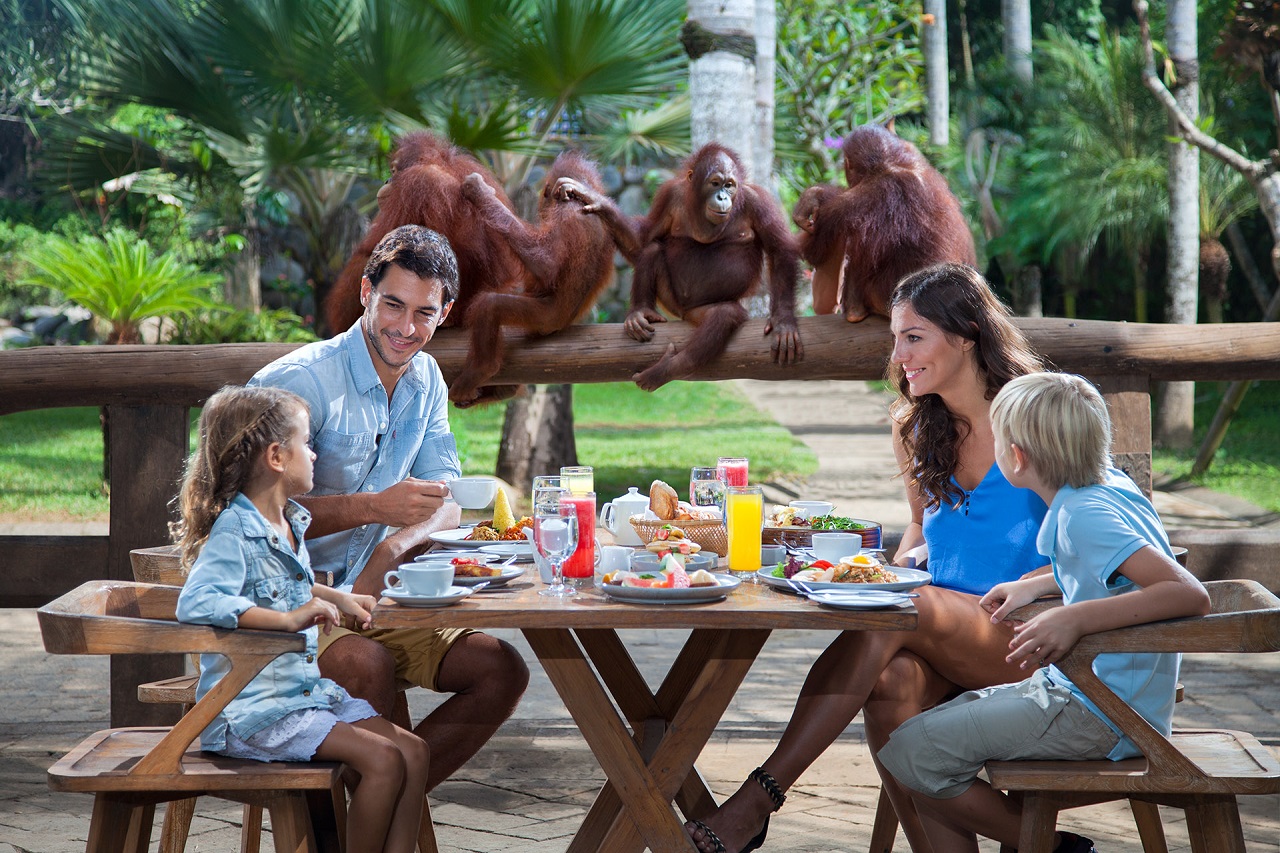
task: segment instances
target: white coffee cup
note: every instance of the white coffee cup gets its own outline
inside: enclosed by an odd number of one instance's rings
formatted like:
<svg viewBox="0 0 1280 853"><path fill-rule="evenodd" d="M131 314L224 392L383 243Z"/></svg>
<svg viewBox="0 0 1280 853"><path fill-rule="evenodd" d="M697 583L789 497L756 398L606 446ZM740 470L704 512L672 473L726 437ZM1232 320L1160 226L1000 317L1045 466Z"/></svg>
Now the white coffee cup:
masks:
<svg viewBox="0 0 1280 853"><path fill-rule="evenodd" d="M601 555L598 570L603 574L629 569L632 549L617 545L609 545L600 547Z"/></svg>
<svg viewBox="0 0 1280 853"><path fill-rule="evenodd" d="M417 562L401 564L394 570L387 572L384 578L386 588L402 595L405 591L414 596L437 597L445 595L452 585L454 576L454 566L449 562L432 562L422 563Z"/></svg>
<svg viewBox="0 0 1280 853"><path fill-rule="evenodd" d="M761 548L761 565L767 568L775 566L786 557L786 546L779 544L764 544Z"/></svg>
<svg viewBox="0 0 1280 853"><path fill-rule="evenodd" d="M449 489L454 500L461 508L470 509L481 509L486 507L495 499L497 488L497 481L491 477L462 477L446 481L446 485Z"/></svg>
<svg viewBox="0 0 1280 853"><path fill-rule="evenodd" d="M862 538L860 534L843 532L817 532L812 534L812 549L814 557L834 563L845 557L857 554L862 547Z"/></svg>
<svg viewBox="0 0 1280 853"><path fill-rule="evenodd" d="M790 507L796 510L797 516L803 519L808 519L812 517L828 515L833 511L834 505L830 502L824 501L802 500L794 500L789 503Z"/></svg>

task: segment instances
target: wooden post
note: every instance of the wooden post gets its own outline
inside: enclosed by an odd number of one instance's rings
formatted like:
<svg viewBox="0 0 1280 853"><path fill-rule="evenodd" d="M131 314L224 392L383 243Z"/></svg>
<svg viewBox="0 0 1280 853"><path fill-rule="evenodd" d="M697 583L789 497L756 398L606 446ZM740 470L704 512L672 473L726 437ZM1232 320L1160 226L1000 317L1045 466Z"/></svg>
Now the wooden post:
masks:
<svg viewBox="0 0 1280 853"><path fill-rule="evenodd" d="M133 580L129 551L168 543L169 503L177 491L188 449L188 411L184 406L107 406L108 454L113 475L110 508L110 534L107 552L107 577L114 580ZM111 659L111 720L113 726L170 725L180 717L180 706L139 703L136 693L138 684L184 674L183 656L115 655Z"/></svg>
<svg viewBox="0 0 1280 853"><path fill-rule="evenodd" d="M1112 423L1112 449L1115 466L1129 475L1149 498L1152 490L1150 381L1145 375L1131 375L1100 376L1096 383L1107 402Z"/></svg>

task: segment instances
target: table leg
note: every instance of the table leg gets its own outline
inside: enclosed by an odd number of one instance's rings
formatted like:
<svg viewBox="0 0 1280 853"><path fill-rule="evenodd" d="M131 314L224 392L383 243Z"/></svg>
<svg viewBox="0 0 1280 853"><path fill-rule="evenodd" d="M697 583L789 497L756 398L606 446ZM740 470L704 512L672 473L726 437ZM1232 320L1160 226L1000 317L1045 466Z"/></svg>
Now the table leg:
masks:
<svg viewBox="0 0 1280 853"><path fill-rule="evenodd" d="M651 849L671 850L692 847L669 803L678 797L687 813L699 815L715 805L693 764L769 635L769 630L694 630L654 696L613 630L578 631L578 636L600 675L598 679L586 664L582 651L565 630L537 629L537 639L532 628L524 632L609 777L569 851L607 850L613 853ZM609 690L637 734L633 737L626 731L604 688ZM664 826L662 846L655 846L657 824ZM678 836L664 834L674 827Z"/></svg>

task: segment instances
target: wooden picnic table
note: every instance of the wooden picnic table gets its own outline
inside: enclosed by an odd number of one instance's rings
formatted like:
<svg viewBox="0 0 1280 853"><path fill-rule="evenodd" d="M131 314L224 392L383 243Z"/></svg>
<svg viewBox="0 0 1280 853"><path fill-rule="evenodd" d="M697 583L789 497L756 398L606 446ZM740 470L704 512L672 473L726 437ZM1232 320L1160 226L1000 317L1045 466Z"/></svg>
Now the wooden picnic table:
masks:
<svg viewBox="0 0 1280 853"><path fill-rule="evenodd" d="M673 804L692 817L710 812L716 805L694 764L772 630L915 629L918 614L910 604L883 610L834 610L764 585L745 582L722 601L699 604L638 605L618 602L591 588L564 600L537 595L542 586L533 570L503 588L480 591L451 606L440 608L405 607L383 598L374 611L374 627L421 627L518 628L523 633L608 778L568 850L572 853L694 849ZM627 628L692 629L657 691L651 691L617 632Z"/></svg>

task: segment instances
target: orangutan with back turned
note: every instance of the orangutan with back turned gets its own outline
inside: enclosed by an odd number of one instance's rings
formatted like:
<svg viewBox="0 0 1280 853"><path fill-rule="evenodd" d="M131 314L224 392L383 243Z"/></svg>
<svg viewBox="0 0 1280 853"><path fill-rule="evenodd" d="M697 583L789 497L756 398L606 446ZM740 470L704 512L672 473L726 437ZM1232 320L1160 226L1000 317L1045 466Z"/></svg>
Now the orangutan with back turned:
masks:
<svg viewBox="0 0 1280 853"><path fill-rule="evenodd" d="M814 267L812 288L815 314L842 313L848 322L859 322L874 313L888 318L888 302L894 287L902 278L928 266L948 262L977 265L972 234L944 178L913 145L878 125L862 125L847 136L842 146L848 189L825 185L807 188L795 205L792 218L801 229L800 244L803 257Z"/></svg>

